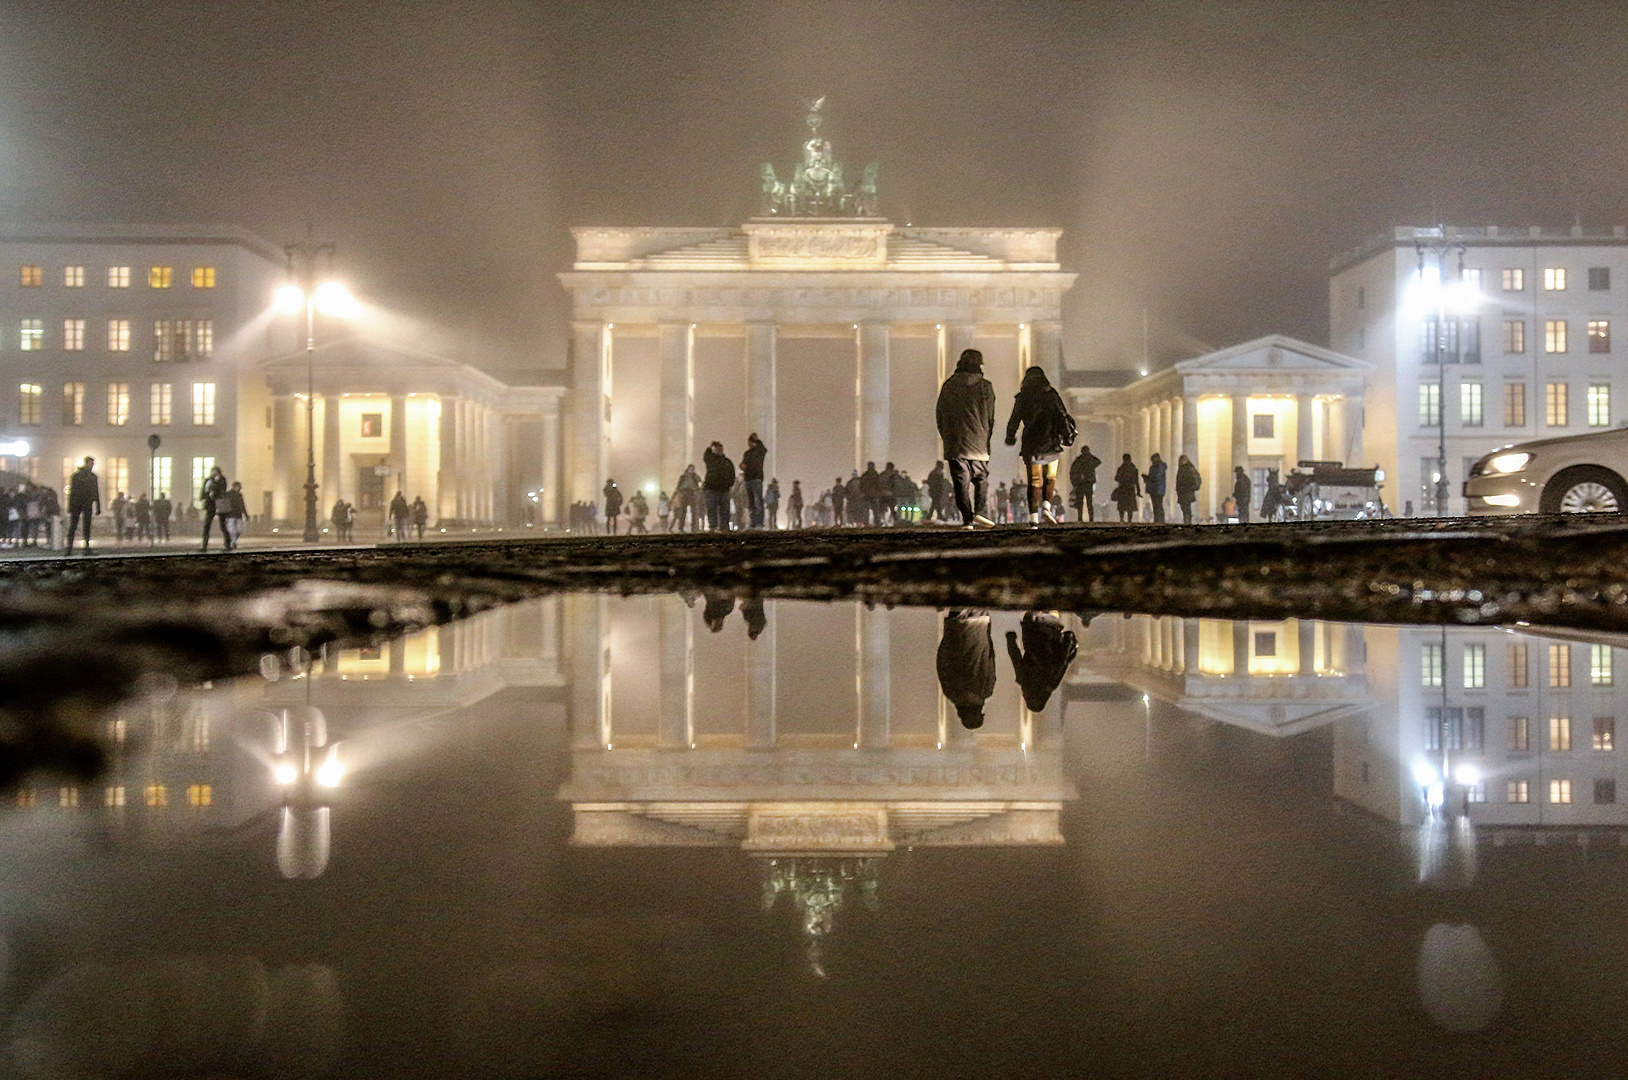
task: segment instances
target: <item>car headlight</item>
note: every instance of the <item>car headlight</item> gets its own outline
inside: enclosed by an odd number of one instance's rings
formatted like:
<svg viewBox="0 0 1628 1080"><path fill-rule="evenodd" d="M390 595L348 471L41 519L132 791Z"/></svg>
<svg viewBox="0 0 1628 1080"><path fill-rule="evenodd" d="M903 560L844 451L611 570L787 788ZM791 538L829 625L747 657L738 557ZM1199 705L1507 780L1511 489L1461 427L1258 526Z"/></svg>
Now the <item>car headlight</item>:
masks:
<svg viewBox="0 0 1628 1080"><path fill-rule="evenodd" d="M1514 452L1494 456L1487 461L1487 469L1488 473L1505 474L1514 473L1523 470L1532 460L1534 455L1526 452Z"/></svg>

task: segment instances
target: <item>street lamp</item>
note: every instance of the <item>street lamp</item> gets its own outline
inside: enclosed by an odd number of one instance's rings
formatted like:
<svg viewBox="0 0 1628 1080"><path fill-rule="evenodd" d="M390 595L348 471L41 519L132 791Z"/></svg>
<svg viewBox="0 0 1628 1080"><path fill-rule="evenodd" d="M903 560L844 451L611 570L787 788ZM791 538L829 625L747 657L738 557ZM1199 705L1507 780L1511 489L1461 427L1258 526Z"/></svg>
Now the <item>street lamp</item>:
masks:
<svg viewBox="0 0 1628 1080"><path fill-rule="evenodd" d="M331 275L335 248L332 242L316 242L310 226L304 241L284 245L288 281L278 289L275 300L277 310L287 314L297 314L303 306L306 318L307 393L306 398L307 428L307 474L304 486L305 502L304 543L316 543L320 537L314 453L314 317L317 310L328 316L350 317L358 306L344 285L330 278L316 282L318 259L326 256L325 271Z"/></svg>
<svg viewBox="0 0 1628 1080"><path fill-rule="evenodd" d="M1438 436L1437 472L1433 504L1437 515L1445 517L1450 496L1445 439L1445 428L1447 408L1446 373L1448 351L1447 318L1475 309L1474 289L1466 279L1464 261L1467 247L1464 243L1448 240L1446 227L1439 224L1433 228L1417 230L1415 243L1418 260L1418 285L1422 299L1434 307L1434 331L1429 344L1437 370L1436 405ZM1426 275L1426 253L1435 255L1436 277L1433 283ZM1447 260L1450 254L1456 254L1456 275L1448 281ZM1453 341L1462 350L1461 333L1455 333Z"/></svg>

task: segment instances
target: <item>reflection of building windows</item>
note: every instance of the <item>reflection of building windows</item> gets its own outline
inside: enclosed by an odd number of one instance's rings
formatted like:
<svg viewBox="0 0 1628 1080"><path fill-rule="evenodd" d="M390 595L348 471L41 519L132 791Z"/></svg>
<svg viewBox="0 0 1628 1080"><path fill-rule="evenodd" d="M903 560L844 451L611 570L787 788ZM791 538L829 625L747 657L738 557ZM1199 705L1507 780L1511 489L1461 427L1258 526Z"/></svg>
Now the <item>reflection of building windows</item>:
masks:
<svg viewBox="0 0 1628 1080"><path fill-rule="evenodd" d="M1551 644L1548 649L1549 669L1548 685L1553 688L1569 688L1571 684L1571 649L1569 644Z"/></svg>
<svg viewBox="0 0 1628 1080"><path fill-rule="evenodd" d="M126 803L126 790L123 785L106 787L104 795L104 805L108 807L124 807Z"/></svg>
<svg viewBox="0 0 1628 1080"><path fill-rule="evenodd" d="M1587 392L1587 416L1589 427L1608 427L1610 423L1610 386L1606 384L1589 384Z"/></svg>
<svg viewBox="0 0 1628 1080"><path fill-rule="evenodd" d="M1486 790L1483 782L1465 785L1464 792L1465 801L1471 803L1486 803Z"/></svg>
<svg viewBox="0 0 1628 1080"><path fill-rule="evenodd" d="M1485 687L1485 645L1481 643L1468 643L1464 646L1463 667L1463 686L1467 689L1481 689Z"/></svg>
<svg viewBox="0 0 1628 1080"><path fill-rule="evenodd" d="M1549 751L1554 752L1569 752L1571 748L1571 721L1569 716L1552 716L1549 722Z"/></svg>
<svg viewBox="0 0 1628 1080"><path fill-rule="evenodd" d="M38 265L24 265L20 267L19 284L23 287L39 287L43 285L43 267Z"/></svg>
<svg viewBox="0 0 1628 1080"><path fill-rule="evenodd" d="M1258 632L1254 635L1254 655L1260 657L1273 657L1277 656L1276 643L1277 635L1273 632Z"/></svg>
<svg viewBox="0 0 1628 1080"><path fill-rule="evenodd" d="M1258 413L1252 415L1252 423L1253 437L1259 439L1271 439L1275 437L1275 415L1268 413Z"/></svg>
<svg viewBox="0 0 1628 1080"><path fill-rule="evenodd" d="M64 320L63 327L63 347L65 351L82 351L84 348L86 320L82 318L69 318Z"/></svg>
<svg viewBox="0 0 1628 1080"><path fill-rule="evenodd" d="M42 421L43 389L38 383L21 383L19 387L19 422L24 425L39 425Z"/></svg>
<svg viewBox="0 0 1628 1080"><path fill-rule="evenodd" d="M1568 351L1567 340L1567 321L1562 319L1545 320L1545 352L1551 354L1563 354Z"/></svg>
<svg viewBox="0 0 1628 1080"><path fill-rule="evenodd" d="M1505 319L1503 323L1503 342L1504 352L1508 354L1523 354L1525 350L1525 321L1520 319Z"/></svg>
<svg viewBox="0 0 1628 1080"><path fill-rule="evenodd" d="M130 266L111 266L108 269L107 280L108 288L128 288L130 284Z"/></svg>
<svg viewBox="0 0 1628 1080"><path fill-rule="evenodd" d="M168 806L167 786L160 784L146 786L144 790L145 803L148 807L159 808Z"/></svg>
<svg viewBox="0 0 1628 1080"><path fill-rule="evenodd" d="M1613 752L1615 748L1614 738L1615 734L1615 722L1613 717L1596 717L1593 723L1592 749L1601 752Z"/></svg>
<svg viewBox="0 0 1628 1080"><path fill-rule="evenodd" d="M62 405L62 425L67 426L82 426L86 388L83 382L64 383Z"/></svg>
<svg viewBox="0 0 1628 1080"><path fill-rule="evenodd" d="M201 266L192 268L191 282L194 288L215 288L216 269L211 266Z"/></svg>
<svg viewBox="0 0 1628 1080"><path fill-rule="evenodd" d="M1419 385L1419 425L1425 427L1434 427L1439 425L1441 421L1440 406L1441 400L1439 384L1429 383Z"/></svg>
<svg viewBox="0 0 1628 1080"><path fill-rule="evenodd" d="M188 806L199 808L210 806L212 801L212 788L210 784L196 783L187 786Z"/></svg>
<svg viewBox="0 0 1628 1080"><path fill-rule="evenodd" d="M1614 804L1616 793L1615 778L1599 778L1594 780L1594 803L1602 805Z"/></svg>
<svg viewBox="0 0 1628 1080"><path fill-rule="evenodd" d="M1613 651L1610 645L1592 644L1590 648L1590 681L1593 686L1608 687L1614 685L1613 660Z"/></svg>
<svg viewBox="0 0 1628 1080"><path fill-rule="evenodd" d="M1569 384L1565 382L1548 382L1546 386L1545 416L1546 424L1551 427L1563 427L1569 425Z"/></svg>
<svg viewBox="0 0 1628 1080"><path fill-rule="evenodd" d="M365 438L379 438L383 436L383 413L369 413L361 415L360 420L361 424L360 437Z"/></svg>
<svg viewBox="0 0 1628 1080"><path fill-rule="evenodd" d="M1442 646L1438 643L1425 643L1421 650L1421 687L1441 687L1443 683L1443 657Z"/></svg>
<svg viewBox="0 0 1628 1080"><path fill-rule="evenodd" d="M80 803L80 792L76 786L61 786L59 790L59 806L63 808L77 808Z"/></svg>
<svg viewBox="0 0 1628 1080"><path fill-rule="evenodd" d="M1511 717L1510 722L1510 731L1509 748L1510 752L1525 753L1530 751L1530 726L1529 719L1525 717Z"/></svg>
<svg viewBox="0 0 1628 1080"><path fill-rule="evenodd" d="M1564 291L1567 287L1567 273L1565 268L1545 268L1543 274L1545 291Z"/></svg>
<svg viewBox="0 0 1628 1080"><path fill-rule="evenodd" d="M1481 383L1465 382L1460 385L1461 424L1468 427L1483 427L1483 387Z"/></svg>
<svg viewBox="0 0 1628 1080"><path fill-rule="evenodd" d="M36 807L38 802L38 795L37 790L31 787L18 788L16 799L19 808L28 809Z"/></svg>
<svg viewBox="0 0 1628 1080"><path fill-rule="evenodd" d="M1568 804L1572 803L1571 788L1571 783L1569 779L1555 779L1550 781L1549 794L1549 803L1554 804Z"/></svg>
<svg viewBox="0 0 1628 1080"><path fill-rule="evenodd" d="M130 350L130 319L109 319L108 324L107 346L109 351L126 352Z"/></svg>
<svg viewBox="0 0 1628 1080"><path fill-rule="evenodd" d="M1511 780L1506 783L1506 802L1524 804L1529 802L1529 785L1527 780Z"/></svg>
<svg viewBox="0 0 1628 1080"><path fill-rule="evenodd" d="M1504 268L1502 272L1502 287L1504 291L1524 291L1524 268Z"/></svg>
<svg viewBox="0 0 1628 1080"><path fill-rule="evenodd" d="M112 426L124 426L128 424L130 416L130 389L128 383L117 382L108 384L107 399L107 423Z"/></svg>
<svg viewBox="0 0 1628 1080"><path fill-rule="evenodd" d="M166 289L171 287L173 282L173 268L166 266L154 266L149 269L149 286L153 288L161 288Z"/></svg>
<svg viewBox="0 0 1628 1080"><path fill-rule="evenodd" d="M20 321L20 334L19 347L21 351L41 351L43 347L43 320L39 318L25 318Z"/></svg>
<svg viewBox="0 0 1628 1080"><path fill-rule="evenodd" d="M1592 354L1607 354L1611 353L1610 336L1610 321L1602 319L1587 321L1587 330L1588 352Z"/></svg>
<svg viewBox="0 0 1628 1080"><path fill-rule="evenodd" d="M210 750L211 738L210 717L199 708L195 707L183 718L182 743L183 748L194 753L206 753Z"/></svg>
<svg viewBox="0 0 1628 1080"><path fill-rule="evenodd" d="M1505 382L1504 387L1504 426L1509 427L1524 427L1526 423L1526 384L1522 382Z"/></svg>
<svg viewBox="0 0 1628 1080"><path fill-rule="evenodd" d="M154 426L169 426L172 422L172 405L173 383L151 383L150 388L150 423Z"/></svg>
<svg viewBox="0 0 1628 1080"><path fill-rule="evenodd" d="M64 266L64 287L75 288L84 287L84 267L80 265Z"/></svg>
<svg viewBox="0 0 1628 1080"><path fill-rule="evenodd" d="M207 426L215 424L216 383L208 382L193 383L193 401L192 414L193 424L197 426Z"/></svg>

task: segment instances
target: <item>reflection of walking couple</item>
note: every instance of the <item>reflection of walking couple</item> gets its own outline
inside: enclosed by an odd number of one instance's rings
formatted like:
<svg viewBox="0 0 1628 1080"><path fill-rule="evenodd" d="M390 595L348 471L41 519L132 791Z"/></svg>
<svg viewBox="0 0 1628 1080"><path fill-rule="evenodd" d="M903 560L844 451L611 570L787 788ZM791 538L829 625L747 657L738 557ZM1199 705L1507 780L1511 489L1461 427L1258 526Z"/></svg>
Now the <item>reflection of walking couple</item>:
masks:
<svg viewBox="0 0 1628 1080"><path fill-rule="evenodd" d="M994 690L996 661L989 613L981 610L956 610L946 613L937 658L937 669L942 692L955 707L963 726L970 730L982 727L984 705ZM1041 711L1062 681L1077 653L1077 639L1055 612L1027 612L1021 620L1021 636L1015 631L1006 634L1008 652L1026 705L1031 712Z"/></svg>

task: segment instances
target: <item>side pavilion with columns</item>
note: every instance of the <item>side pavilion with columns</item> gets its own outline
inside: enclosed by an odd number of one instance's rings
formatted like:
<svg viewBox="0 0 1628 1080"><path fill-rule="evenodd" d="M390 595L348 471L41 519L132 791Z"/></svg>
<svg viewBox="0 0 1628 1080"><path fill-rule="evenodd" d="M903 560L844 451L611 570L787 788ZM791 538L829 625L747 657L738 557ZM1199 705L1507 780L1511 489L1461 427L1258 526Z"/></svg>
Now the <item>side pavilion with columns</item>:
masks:
<svg viewBox="0 0 1628 1080"><path fill-rule="evenodd" d="M758 432L769 448L768 468L789 494L791 479L801 479L809 502L837 475L892 460L920 481L939 454L933 412L938 387L964 348L980 347L1000 402L1010 402L1025 366L1039 363L1059 382L1061 362L1061 299L1075 278L1056 262L1057 229L900 227L879 218L757 218L737 228L577 228L575 267L560 278L573 297L572 385L567 442L567 490L570 501L596 501L608 475L622 486L670 489L682 470L716 437L737 461L748 432Z"/></svg>
<svg viewBox="0 0 1628 1080"><path fill-rule="evenodd" d="M1356 468L1364 465L1364 395L1371 365L1359 359L1282 335L1272 335L1186 360L1109 392L1070 389L1071 407L1081 422L1082 437L1104 462L1098 476L1097 502L1106 501L1114 468L1126 452L1145 473L1151 454L1158 451L1171 467L1167 508L1173 509L1175 462L1184 453L1198 466L1203 482L1195 508L1196 520L1212 520L1232 488L1232 468L1242 464L1254 480L1257 502L1266 470L1277 469L1283 476L1301 460L1337 460Z"/></svg>

